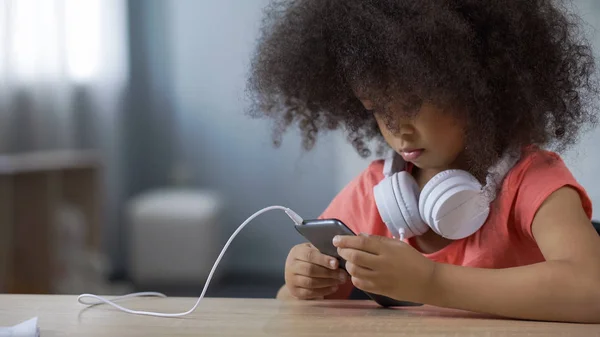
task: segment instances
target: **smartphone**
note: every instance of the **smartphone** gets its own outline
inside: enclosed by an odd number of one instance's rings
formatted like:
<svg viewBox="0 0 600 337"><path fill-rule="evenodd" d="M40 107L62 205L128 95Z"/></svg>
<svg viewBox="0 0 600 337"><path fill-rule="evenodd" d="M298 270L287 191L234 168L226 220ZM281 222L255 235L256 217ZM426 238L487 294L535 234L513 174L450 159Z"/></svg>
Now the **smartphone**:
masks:
<svg viewBox="0 0 600 337"><path fill-rule="evenodd" d="M345 269L345 260L338 255L337 249L332 242L333 238L337 235L348 235L353 236L357 235L344 224L344 223L337 219L317 219L313 220L304 220L303 225L295 225L296 230L323 254L336 258L339 262L340 268ZM363 291L368 297L383 307L418 306L422 304L392 299L388 297Z"/></svg>

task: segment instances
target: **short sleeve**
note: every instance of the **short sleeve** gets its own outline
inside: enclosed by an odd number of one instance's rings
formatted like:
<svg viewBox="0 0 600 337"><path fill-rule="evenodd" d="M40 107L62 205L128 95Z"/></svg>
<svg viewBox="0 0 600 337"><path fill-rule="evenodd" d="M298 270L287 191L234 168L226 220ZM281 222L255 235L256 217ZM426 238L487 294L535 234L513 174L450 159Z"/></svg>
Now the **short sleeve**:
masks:
<svg viewBox="0 0 600 337"><path fill-rule="evenodd" d="M387 228L381 219L378 212L373 193L373 189L383 178L383 161L377 160L373 162L362 172L339 192L319 218L334 218L341 221L356 234L363 233L386 236L387 234Z"/></svg>
<svg viewBox="0 0 600 337"><path fill-rule="evenodd" d="M582 206L590 220L592 216L592 205L591 200L585 190L576 180L561 158L555 153L544 151L539 151L530 155L520 166L512 176L509 182L511 187L517 188L514 202L514 213L515 219L523 233L526 237L533 240L532 227L533 220L537 212L546 199L554 192L563 187L570 187L576 190L579 194L582 202Z"/></svg>

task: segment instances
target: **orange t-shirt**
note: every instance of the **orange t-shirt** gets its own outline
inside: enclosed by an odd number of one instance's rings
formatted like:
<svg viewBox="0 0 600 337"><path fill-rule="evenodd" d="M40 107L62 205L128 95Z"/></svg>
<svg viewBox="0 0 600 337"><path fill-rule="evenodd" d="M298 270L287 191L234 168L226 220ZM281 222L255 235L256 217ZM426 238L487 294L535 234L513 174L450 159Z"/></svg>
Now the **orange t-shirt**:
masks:
<svg viewBox="0 0 600 337"><path fill-rule="evenodd" d="M495 269L519 266L542 262L544 258L534 239L531 229L532 222L537 211L546 198L552 193L563 186L573 187L579 192L584 209L591 221L592 213L591 201L584 189L577 182L561 158L555 153L539 149L526 152L506 176L486 222L477 232L466 238L454 241L439 251L423 255L437 262L463 266ZM373 188L384 178L383 169L383 160L376 160L337 195L319 218L338 218L357 234L362 233L391 237L392 235L378 213L373 194ZM408 243L414 246L414 240L408 239Z"/></svg>

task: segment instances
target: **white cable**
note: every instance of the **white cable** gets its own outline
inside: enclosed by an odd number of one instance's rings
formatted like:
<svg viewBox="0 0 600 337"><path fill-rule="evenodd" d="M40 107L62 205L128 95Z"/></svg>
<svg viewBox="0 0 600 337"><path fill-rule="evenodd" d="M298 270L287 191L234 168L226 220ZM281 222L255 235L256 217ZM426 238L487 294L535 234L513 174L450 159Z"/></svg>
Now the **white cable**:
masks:
<svg viewBox="0 0 600 337"><path fill-rule="evenodd" d="M97 295L91 294L81 294L78 298L78 303L89 305L96 305L105 303L125 312L133 314L163 317L178 317L187 315L193 312L197 307L207 291L210 281L225 252L233 240L242 229L257 216L268 211L278 209L282 210L298 225L302 225L303 219L297 214L289 208L281 206L269 206L258 211L245 220L231 236L223 248L220 254L214 264L207 278L203 291L193 307L189 311L178 313L162 313L132 310L125 308L115 303L117 301L132 297L149 296L167 297L164 294L156 292L139 292L113 298L112 300L109 300ZM84 299L91 298L97 301L89 301Z"/></svg>

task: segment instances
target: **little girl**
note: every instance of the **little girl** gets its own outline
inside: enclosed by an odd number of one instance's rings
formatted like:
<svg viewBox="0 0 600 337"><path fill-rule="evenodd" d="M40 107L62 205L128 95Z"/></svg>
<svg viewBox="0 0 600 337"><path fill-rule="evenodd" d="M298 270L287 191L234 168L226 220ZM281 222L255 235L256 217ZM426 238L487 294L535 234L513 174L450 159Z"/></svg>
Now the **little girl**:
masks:
<svg viewBox="0 0 600 337"><path fill-rule="evenodd" d="M382 160L375 160L339 193L320 217L340 219L359 236L335 237L334 244L347 263L345 272L332 257L323 255L308 243L292 247L285 264L285 284L276 297L283 299L348 299L353 288L402 300L524 319L600 323L600 238L591 225L591 201L557 153L574 143L581 129L596 120L591 102L597 92L593 51L580 32L579 21L561 1L541 0L291 0L274 2L268 7L248 86L253 99L253 115L274 118L276 144L287 127L296 123L302 131L305 149L310 149L321 132L343 128L354 147L364 158L372 154L369 144L378 143L378 155L388 150L402 157L419 191L438 173L454 168L468 172L486 187L490 172L505 154L517 154L516 160L495 187L489 214L480 229L464 238L449 239L432 230L400 240L393 235L379 211L373 189L384 177Z"/></svg>

